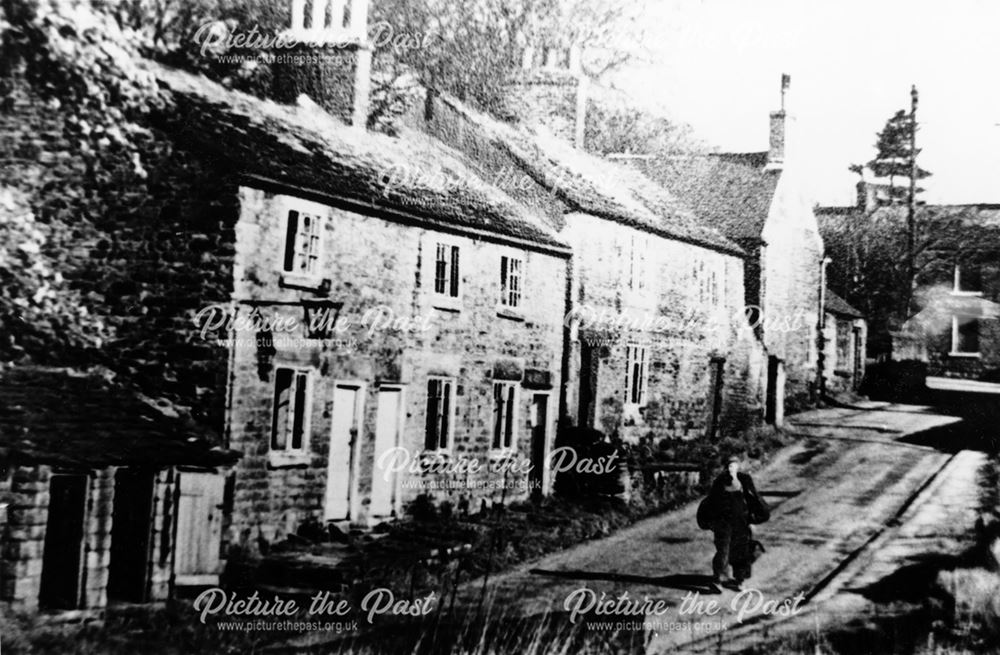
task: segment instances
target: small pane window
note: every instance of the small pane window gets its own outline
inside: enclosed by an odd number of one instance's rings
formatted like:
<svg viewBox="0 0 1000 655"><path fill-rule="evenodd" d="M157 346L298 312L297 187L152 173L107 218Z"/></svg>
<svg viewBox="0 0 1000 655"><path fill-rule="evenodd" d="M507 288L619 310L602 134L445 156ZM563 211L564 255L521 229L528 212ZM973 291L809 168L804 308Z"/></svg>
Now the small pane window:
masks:
<svg viewBox="0 0 1000 655"><path fill-rule="evenodd" d="M284 272L308 275L316 275L319 271L321 225L322 221L318 215L294 210L289 210L287 217L283 268Z"/></svg>
<svg viewBox="0 0 1000 655"><path fill-rule="evenodd" d="M309 392L309 371L287 368L277 368L275 376L275 384L274 405L272 421L271 450L278 451L300 451L305 449L310 401Z"/></svg>
<svg viewBox="0 0 1000 655"><path fill-rule="evenodd" d="M648 349L642 346L628 345L626 355L626 371L625 392L627 405L644 406L646 402L647 369Z"/></svg>
<svg viewBox="0 0 1000 655"><path fill-rule="evenodd" d="M492 448L496 450L511 449L515 446L515 436L517 397L518 384L513 382L494 382L493 422L493 433Z"/></svg>
<svg viewBox="0 0 1000 655"><path fill-rule="evenodd" d="M451 244L437 243L436 248L434 290L436 294L458 299L460 290L459 247Z"/></svg>
<svg viewBox="0 0 1000 655"><path fill-rule="evenodd" d="M516 308L520 307L521 303L522 275L522 259L503 256L501 258L500 283L500 304L507 307Z"/></svg>
<svg viewBox="0 0 1000 655"><path fill-rule="evenodd" d="M451 442L452 426L452 410L454 403L454 380L433 378L428 380L425 433L425 450L443 450L449 448Z"/></svg>

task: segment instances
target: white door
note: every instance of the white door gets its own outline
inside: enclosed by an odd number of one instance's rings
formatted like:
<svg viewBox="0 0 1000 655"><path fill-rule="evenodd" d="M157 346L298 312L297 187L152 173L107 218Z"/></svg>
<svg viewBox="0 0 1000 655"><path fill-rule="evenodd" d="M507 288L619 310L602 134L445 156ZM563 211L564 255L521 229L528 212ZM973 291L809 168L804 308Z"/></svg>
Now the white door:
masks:
<svg viewBox="0 0 1000 655"><path fill-rule="evenodd" d="M179 477L179 488L177 509L176 544L174 567L176 585L216 585L219 581L224 477L219 473L180 472Z"/></svg>
<svg viewBox="0 0 1000 655"><path fill-rule="evenodd" d="M327 481L324 508L324 520L343 520L352 518L352 492L354 491L356 451L359 423L362 405L362 386L355 384L338 384L334 387L332 424L327 473Z"/></svg>
<svg viewBox="0 0 1000 655"><path fill-rule="evenodd" d="M394 508L396 474L379 466L382 455L398 445L401 428L403 405L403 389L399 387L382 387L378 388L373 471L370 512L373 517L389 516Z"/></svg>

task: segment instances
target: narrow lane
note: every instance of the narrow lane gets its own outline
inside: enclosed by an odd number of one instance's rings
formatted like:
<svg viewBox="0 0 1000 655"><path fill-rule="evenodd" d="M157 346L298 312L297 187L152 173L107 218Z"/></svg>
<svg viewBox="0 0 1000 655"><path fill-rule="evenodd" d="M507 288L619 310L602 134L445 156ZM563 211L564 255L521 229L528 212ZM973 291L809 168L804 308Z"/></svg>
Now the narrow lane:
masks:
<svg viewBox="0 0 1000 655"><path fill-rule="evenodd" d="M837 569L838 565L886 528L917 491L944 466L950 456L931 449L895 443L900 436L953 423L954 419L896 406L888 411L853 411L843 416L839 410L826 410L822 426L794 425L790 428L807 436L778 454L767 467L754 475L758 487L774 508L772 520L754 531L766 549L745 587L757 589L766 600L790 598L801 592L807 593ZM666 652L707 634L692 627L675 627L699 618L710 618L715 625L736 626L736 614L730 606L737 593L727 590L703 598L717 600L723 610L712 618L678 613L687 590L671 576L708 575L713 551L711 533L696 528L694 504L669 514L649 519L606 539L582 544L490 580L487 601L509 613L528 615L567 613L566 598L583 586L614 600L627 591L629 599L663 600L671 608L663 615L644 617L648 622L658 621L662 629L650 630L650 652ZM856 434L853 422L886 426L880 437L858 441L836 438ZM465 586L458 602L470 606L479 601L481 582Z"/></svg>

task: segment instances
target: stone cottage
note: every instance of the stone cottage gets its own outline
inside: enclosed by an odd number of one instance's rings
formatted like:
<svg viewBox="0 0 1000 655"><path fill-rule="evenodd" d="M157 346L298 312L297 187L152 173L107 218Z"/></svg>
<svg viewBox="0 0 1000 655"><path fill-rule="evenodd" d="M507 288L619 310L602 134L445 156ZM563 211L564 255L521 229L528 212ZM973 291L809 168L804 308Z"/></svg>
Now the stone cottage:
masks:
<svg viewBox="0 0 1000 655"><path fill-rule="evenodd" d="M484 176L542 215L574 251L568 293L570 308L566 323L562 416L565 426L592 427L630 442L645 438L699 438L716 433L727 417L730 428L738 421L753 420L761 389L758 371L762 363L754 354L755 337L739 313L743 303L743 248L714 228L703 224L696 212L637 171L588 154L574 145L582 139L586 89L577 54L528 49L522 73L512 88L513 104L522 113L520 124L502 123L445 95L429 94L421 125L431 134L474 157Z"/></svg>
<svg viewBox="0 0 1000 655"><path fill-rule="evenodd" d="M821 333L823 339L820 348L820 366L822 373L820 380L823 392L852 392L858 390L863 380L866 362L867 323L863 314L827 287L824 291L824 315Z"/></svg>
<svg viewBox="0 0 1000 655"><path fill-rule="evenodd" d="M767 375L766 414L769 421L779 423L786 410L793 411L815 401L818 378L818 330L825 273L824 249L812 203L806 191L805 176L795 152L794 116L784 108L788 77L783 75L781 109L771 113L769 147L765 152L715 154L635 161L642 170L694 210L702 219L747 251L745 297L746 312L767 352Z"/></svg>
<svg viewBox="0 0 1000 655"><path fill-rule="evenodd" d="M206 308L199 321L208 338L231 345L228 439L244 455L235 472L232 536L241 545L272 541L311 523L369 524L397 515L420 494L464 508L549 491L548 462L557 416L569 248L539 217L478 177L457 152L422 133L405 130L396 138L373 134L340 119L365 112L335 109L341 102L365 104L363 81L317 87L288 106L233 92L197 76L161 67L155 73L176 101L178 129L191 151L210 154L220 168L235 172L233 297L224 307ZM356 66L354 76L367 75L366 66Z"/></svg>
<svg viewBox="0 0 1000 655"><path fill-rule="evenodd" d="M110 603L137 603L167 599L175 585L217 583L220 563L224 472L234 464L239 454L213 446L218 437L192 421L178 416L174 407L151 399L132 387L115 382L113 376L34 366L0 370L0 492L2 543L0 558L0 600L12 610L100 610Z"/></svg>
<svg viewBox="0 0 1000 655"><path fill-rule="evenodd" d="M42 96L24 76L14 77L3 121L4 210L26 217L61 239L60 272L78 292L77 301L109 325L113 337L99 348L99 359L143 395L210 430L206 443L245 454L228 476L221 470L202 484L205 507L225 509L222 519L186 521L205 557L169 573L173 585L210 583L218 574L219 557L238 545L263 546L307 525L333 521L367 524L396 514L419 494L478 507L480 501L521 498L550 488L546 464L556 427L569 249L544 222L466 168L458 154L418 132L398 139L370 134L339 119L364 115L365 40L332 51L346 61L329 63L339 74L349 70L346 94L340 77L289 106L228 90L201 77L121 53L122 46L88 20L79 45L110 70L127 65L130 79L149 80L158 101L142 116L136 156L109 146L101 153L79 148L80 127L70 108ZM41 483L22 474L10 478L12 512L5 536L18 540L21 507ZM21 351L40 362L94 356L92 351L60 352L26 328ZM113 497L74 478L68 502ZM112 486L112 467L132 462L100 459L83 463ZM132 420L135 440L148 431L153 448L158 444L149 418ZM170 460L158 469L154 494L162 495L168 467L186 463ZM39 575L38 562L16 564L16 577ZM173 482L185 496L194 473L181 473ZM90 604L96 603L101 573L94 572ZM96 541L87 545L94 558L104 558ZM24 459L28 466L48 465L46 460ZM24 557L40 557L34 542ZM351 19L364 22L355 2Z"/></svg>
<svg viewBox="0 0 1000 655"><path fill-rule="evenodd" d="M959 380L988 385L1000 383L1000 264L1000 206L989 204L950 205L920 203L917 208L919 258L918 271L910 314L901 322L890 308L881 308L877 329L880 337L876 355L891 355L892 360L925 363L928 386L947 388ZM832 231L861 221L873 225L882 225L895 234L905 234L907 211L906 206L879 203L883 188L861 181L858 186L858 204L850 207L826 207L819 210L823 220Z"/></svg>

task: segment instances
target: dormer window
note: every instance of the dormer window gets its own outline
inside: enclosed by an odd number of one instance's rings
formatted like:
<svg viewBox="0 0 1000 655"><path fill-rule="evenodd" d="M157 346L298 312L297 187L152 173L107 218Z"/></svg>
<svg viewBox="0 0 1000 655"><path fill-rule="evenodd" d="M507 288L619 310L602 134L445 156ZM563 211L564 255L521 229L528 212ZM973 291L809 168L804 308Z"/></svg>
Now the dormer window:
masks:
<svg viewBox="0 0 1000 655"><path fill-rule="evenodd" d="M958 294L967 294L978 295L982 293L982 277L980 267L968 264L964 266L956 264L954 270L954 282L953 293Z"/></svg>

